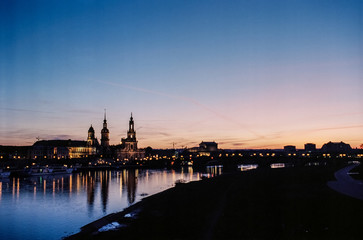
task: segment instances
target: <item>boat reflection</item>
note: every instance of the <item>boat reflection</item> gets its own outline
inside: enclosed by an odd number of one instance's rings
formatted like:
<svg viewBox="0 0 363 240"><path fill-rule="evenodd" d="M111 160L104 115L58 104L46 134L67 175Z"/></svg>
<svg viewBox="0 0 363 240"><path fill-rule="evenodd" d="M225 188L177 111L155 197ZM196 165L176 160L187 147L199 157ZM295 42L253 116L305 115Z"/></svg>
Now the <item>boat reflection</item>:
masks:
<svg viewBox="0 0 363 240"><path fill-rule="evenodd" d="M246 171L256 169L258 166L258 164L243 164L236 166L242 171Z"/></svg>
<svg viewBox="0 0 363 240"><path fill-rule="evenodd" d="M285 168L285 164L283 163L274 163L269 166L272 168Z"/></svg>

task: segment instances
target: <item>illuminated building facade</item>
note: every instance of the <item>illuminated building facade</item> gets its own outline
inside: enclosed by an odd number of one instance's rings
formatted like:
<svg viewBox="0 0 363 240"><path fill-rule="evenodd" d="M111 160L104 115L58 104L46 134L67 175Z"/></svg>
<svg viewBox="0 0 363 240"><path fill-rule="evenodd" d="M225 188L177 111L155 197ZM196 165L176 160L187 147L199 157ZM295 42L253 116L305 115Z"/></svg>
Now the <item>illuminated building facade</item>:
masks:
<svg viewBox="0 0 363 240"><path fill-rule="evenodd" d="M137 144L135 127L134 126L134 121L131 113L131 116L129 122L129 129L127 133L127 138L122 138L121 140L121 144L117 150L117 159L120 160L132 161L133 160L139 160L144 158L145 154L144 150L138 149Z"/></svg>
<svg viewBox="0 0 363 240"><path fill-rule="evenodd" d="M88 141L63 140L42 140L37 142L32 146L31 153L31 159L62 159L81 158L85 158L96 154L97 152L96 147L88 145Z"/></svg>
<svg viewBox="0 0 363 240"><path fill-rule="evenodd" d="M199 145L200 152L201 151L207 151L211 152L219 150L218 149L218 145L217 143L213 141L214 142L206 142L202 141Z"/></svg>
<svg viewBox="0 0 363 240"><path fill-rule="evenodd" d="M42 140L35 142L31 148L31 153L30 155L31 159L63 159L82 158L86 158L97 154L97 147L99 146L97 138L95 138L95 133L92 124L88 131L87 141L63 140Z"/></svg>
<svg viewBox="0 0 363 240"><path fill-rule="evenodd" d="M210 156L211 154L212 153L217 151L218 149L218 145L217 143L213 141L214 142L205 142L203 141L199 144L198 153L201 156Z"/></svg>

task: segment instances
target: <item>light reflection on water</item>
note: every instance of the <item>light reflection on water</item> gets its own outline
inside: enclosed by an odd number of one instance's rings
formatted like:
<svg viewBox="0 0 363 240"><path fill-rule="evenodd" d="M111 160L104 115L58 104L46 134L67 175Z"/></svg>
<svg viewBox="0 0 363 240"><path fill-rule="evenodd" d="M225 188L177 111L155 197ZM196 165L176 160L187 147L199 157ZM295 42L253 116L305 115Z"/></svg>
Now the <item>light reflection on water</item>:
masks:
<svg viewBox="0 0 363 240"><path fill-rule="evenodd" d="M205 172L199 173L199 175L200 179L211 178L215 177L216 176L221 175L222 173L223 166L221 165L214 165L212 166L206 166Z"/></svg>
<svg viewBox="0 0 363 240"><path fill-rule="evenodd" d="M283 163L274 163L269 166L272 168L285 168L285 164Z"/></svg>
<svg viewBox="0 0 363 240"><path fill-rule="evenodd" d="M136 169L132 170L83 172L70 175L52 175L27 178L10 178L0 179L0 239L59 239L70 234L75 233L86 224L110 213L119 211L140 200L144 196L154 194L174 186L175 182L179 180L186 182L200 180L200 175L191 168L178 171L170 170L142 170Z"/></svg>
<svg viewBox="0 0 363 240"><path fill-rule="evenodd" d="M256 169L258 166L258 164L243 164L236 166L242 171L246 171Z"/></svg>

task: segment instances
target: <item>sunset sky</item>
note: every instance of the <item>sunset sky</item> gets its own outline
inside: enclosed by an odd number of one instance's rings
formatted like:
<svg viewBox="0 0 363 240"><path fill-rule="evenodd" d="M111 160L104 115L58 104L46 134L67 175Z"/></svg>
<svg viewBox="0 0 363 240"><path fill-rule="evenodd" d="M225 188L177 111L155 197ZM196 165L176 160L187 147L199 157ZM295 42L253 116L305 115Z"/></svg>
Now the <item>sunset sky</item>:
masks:
<svg viewBox="0 0 363 240"><path fill-rule="evenodd" d="M33 1L1 0L0 5L0 145L32 145L38 137L45 140L58 139L86 140L88 129L92 123L99 139L102 126L103 112L106 107L111 144L117 144L125 137L131 112L134 117L139 147L168 148L195 147L202 141L216 141L220 148L231 149L266 148L280 148L289 144L302 148L305 142L313 142L319 148L328 141L343 141L357 148L363 143L363 1L343 0L251 0L227 1L171 0L119 1L77 0L65 1L53 0Z"/></svg>

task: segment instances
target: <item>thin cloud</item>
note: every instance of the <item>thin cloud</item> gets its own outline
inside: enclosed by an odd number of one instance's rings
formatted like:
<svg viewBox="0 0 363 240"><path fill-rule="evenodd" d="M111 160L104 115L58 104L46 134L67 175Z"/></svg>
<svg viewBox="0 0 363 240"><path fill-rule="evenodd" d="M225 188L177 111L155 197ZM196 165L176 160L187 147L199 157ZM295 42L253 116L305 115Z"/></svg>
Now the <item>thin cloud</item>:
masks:
<svg viewBox="0 0 363 240"><path fill-rule="evenodd" d="M330 131L337 131L347 129L362 129L363 127L363 125L350 125L348 126L336 126L319 128L301 129L292 130L284 132L279 133L277 137L273 138L267 138L266 140L281 138L281 136L285 137L292 136L301 136L307 134L315 134L313 133L319 134L319 132Z"/></svg>
<svg viewBox="0 0 363 240"><path fill-rule="evenodd" d="M206 111L210 112L222 119L235 124L249 132L257 136L262 139L266 137L262 136L240 124L240 123L231 118L227 117L226 116L203 104L194 99L181 96L173 95L157 91L142 88L134 87L122 84L115 83L107 81L97 81L97 82L110 85L129 89L141 92L149 93L151 94L165 97L178 100L181 100L185 102L191 103L191 104L203 109Z"/></svg>
<svg viewBox="0 0 363 240"><path fill-rule="evenodd" d="M238 147L236 146L240 147L246 145L243 143L234 143L231 145Z"/></svg>
<svg viewBox="0 0 363 240"><path fill-rule="evenodd" d="M340 130L348 129L363 128L363 125L352 125L348 126L337 126L321 128L303 129L298 130L293 133L290 130L290 133L286 135L294 135L302 133L311 133L323 131Z"/></svg>
<svg viewBox="0 0 363 240"><path fill-rule="evenodd" d="M92 110L80 109L74 109L70 110L66 110L66 112L72 113L85 114L101 114L99 113L101 112Z"/></svg>
<svg viewBox="0 0 363 240"><path fill-rule="evenodd" d="M349 112L347 113L342 113L330 114L329 116L333 117L336 116L350 116L363 115L363 112Z"/></svg>
<svg viewBox="0 0 363 240"><path fill-rule="evenodd" d="M168 137L172 136L171 134L163 132L157 131L143 131L142 134L144 136L150 135L154 137L157 136L161 136Z"/></svg>
<svg viewBox="0 0 363 240"><path fill-rule="evenodd" d="M53 113L55 112L45 111L38 110L28 109L12 108L0 108L0 110L10 111L23 112L41 113Z"/></svg>
<svg viewBox="0 0 363 240"><path fill-rule="evenodd" d="M334 127L322 128L314 129L311 131L320 131L335 130L346 129L359 128L363 128L363 125L353 125L349 126L340 126Z"/></svg>
<svg viewBox="0 0 363 240"><path fill-rule="evenodd" d="M151 120L143 119L139 119L136 121L141 122L184 122L182 121L174 120L162 119L156 120L158 119L149 119Z"/></svg>
<svg viewBox="0 0 363 240"><path fill-rule="evenodd" d="M84 138L86 137L80 138L75 137L75 135L68 135L64 134L60 134L58 135L51 135L43 136L47 139L62 140L66 140L70 139L74 140L78 140L78 139L82 140L86 139Z"/></svg>

